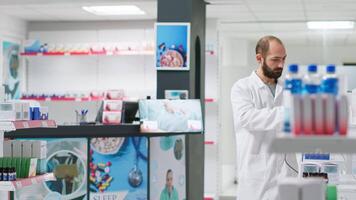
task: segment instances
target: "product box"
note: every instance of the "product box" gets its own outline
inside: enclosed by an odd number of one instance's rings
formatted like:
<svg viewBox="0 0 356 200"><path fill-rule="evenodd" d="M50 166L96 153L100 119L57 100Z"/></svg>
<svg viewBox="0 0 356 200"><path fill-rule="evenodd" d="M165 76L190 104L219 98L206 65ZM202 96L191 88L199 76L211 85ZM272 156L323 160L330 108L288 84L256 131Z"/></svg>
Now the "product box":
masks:
<svg viewBox="0 0 356 200"><path fill-rule="evenodd" d="M323 179L319 178L309 178L305 179L302 179L300 186L301 188L301 199L306 200L323 200L327 199L325 197L326 185Z"/></svg>
<svg viewBox="0 0 356 200"><path fill-rule="evenodd" d="M300 199L300 190L299 185L297 179L293 178L285 178L287 179L280 180L278 184L278 189L279 199L298 200Z"/></svg>
<svg viewBox="0 0 356 200"><path fill-rule="evenodd" d="M49 113L48 115L49 111L48 107L42 106L40 108L40 120L48 120L49 118Z"/></svg>
<svg viewBox="0 0 356 200"><path fill-rule="evenodd" d="M28 173L25 173L29 175L26 177L32 177L36 176L37 166L37 158L30 158L28 168Z"/></svg>
<svg viewBox="0 0 356 200"><path fill-rule="evenodd" d="M103 111L121 111L122 109L123 101L121 100L104 100L103 103Z"/></svg>
<svg viewBox="0 0 356 200"><path fill-rule="evenodd" d="M102 123L105 124L120 124L121 122L121 115L122 115L121 111L103 111L102 119Z"/></svg>
<svg viewBox="0 0 356 200"><path fill-rule="evenodd" d="M13 103L7 102L1 102L0 105L0 121L15 121L16 119L16 113L15 108Z"/></svg>
<svg viewBox="0 0 356 200"><path fill-rule="evenodd" d="M29 158L33 157L32 156L32 145L33 141L22 141L22 157Z"/></svg>
<svg viewBox="0 0 356 200"><path fill-rule="evenodd" d="M11 140L5 140L3 144L3 157L12 157L12 144Z"/></svg>
<svg viewBox="0 0 356 200"><path fill-rule="evenodd" d="M106 91L105 95L105 99L110 100L122 100L124 97L124 90L110 90Z"/></svg>
<svg viewBox="0 0 356 200"><path fill-rule="evenodd" d="M11 141L12 145L12 156L15 157L22 157L22 141L20 140L13 140Z"/></svg>
<svg viewBox="0 0 356 200"><path fill-rule="evenodd" d="M26 121L30 120L30 103L28 102L24 102L23 100L22 105L22 119Z"/></svg>
<svg viewBox="0 0 356 200"><path fill-rule="evenodd" d="M32 144L33 149L32 150L32 157L38 159L37 164L37 173L40 174L46 173L46 164L47 146L47 141L43 141L37 140L39 141L33 141Z"/></svg>
<svg viewBox="0 0 356 200"><path fill-rule="evenodd" d="M33 147L32 153L32 157L35 158L42 159L46 159L47 151L47 141L37 140L36 141L32 141L32 149Z"/></svg>

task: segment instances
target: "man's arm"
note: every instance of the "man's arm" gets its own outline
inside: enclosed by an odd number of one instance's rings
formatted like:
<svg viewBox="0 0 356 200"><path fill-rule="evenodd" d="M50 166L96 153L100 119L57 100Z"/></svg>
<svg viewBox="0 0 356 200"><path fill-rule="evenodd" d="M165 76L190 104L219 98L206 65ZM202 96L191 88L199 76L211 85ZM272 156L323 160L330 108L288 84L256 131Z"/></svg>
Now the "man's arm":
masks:
<svg viewBox="0 0 356 200"><path fill-rule="evenodd" d="M234 120L235 128L244 128L250 131L265 131L274 130L280 127L283 121L283 107L281 106L276 107L272 108L267 108L257 109L253 103L251 94L247 90L242 88L238 85L234 85L231 92L231 99L233 111Z"/></svg>

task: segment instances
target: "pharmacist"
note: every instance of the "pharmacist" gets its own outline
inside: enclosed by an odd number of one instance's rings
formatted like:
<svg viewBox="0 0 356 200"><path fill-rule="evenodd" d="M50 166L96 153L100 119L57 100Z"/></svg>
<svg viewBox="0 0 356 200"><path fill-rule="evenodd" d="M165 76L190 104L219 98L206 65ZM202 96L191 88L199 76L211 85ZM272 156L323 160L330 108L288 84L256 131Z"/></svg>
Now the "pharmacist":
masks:
<svg viewBox="0 0 356 200"><path fill-rule="evenodd" d="M282 73L286 57L286 51L282 42L279 38L272 36L265 36L258 41L256 47L256 59L259 65L256 70L252 72L250 76L237 81L232 88L231 93L231 98L236 136L236 146L238 183L237 200L272 200L277 199L277 180L279 176L283 176L287 171L285 160L285 156L281 154L272 154L267 152L267 144L276 134L281 128L283 120L282 93L283 88L282 83L279 79Z"/></svg>

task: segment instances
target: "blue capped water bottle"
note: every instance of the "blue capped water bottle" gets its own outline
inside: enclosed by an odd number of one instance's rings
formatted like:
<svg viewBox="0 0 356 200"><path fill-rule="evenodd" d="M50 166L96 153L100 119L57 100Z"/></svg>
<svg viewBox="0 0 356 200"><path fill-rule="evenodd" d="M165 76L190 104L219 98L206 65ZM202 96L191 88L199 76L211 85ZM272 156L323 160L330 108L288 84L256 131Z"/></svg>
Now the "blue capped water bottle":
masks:
<svg viewBox="0 0 356 200"><path fill-rule="evenodd" d="M292 64L288 66L288 71L285 77L284 88L284 95L283 99L284 103L284 108L285 113L284 114L284 118L283 131L287 133L291 132L292 128L291 127L292 103L293 95L298 95L302 93L302 81L299 75L298 74L298 65L296 64Z"/></svg>
<svg viewBox="0 0 356 200"><path fill-rule="evenodd" d="M329 135L333 135L337 130L337 113L336 115L337 109L336 107L338 91L339 90L338 83L339 81L337 76L335 73L335 65L328 65L326 68L326 73L323 77L322 81L322 85L321 89L325 96L325 115L324 134Z"/></svg>
<svg viewBox="0 0 356 200"><path fill-rule="evenodd" d="M323 93L328 94L332 94L336 96L338 95L338 89L339 91L338 82L339 82L338 77L335 72L336 70L334 69L336 69L335 65L328 65L326 68L326 73L323 77L322 81L322 85L321 88Z"/></svg>
<svg viewBox="0 0 356 200"><path fill-rule="evenodd" d="M312 64L308 66L308 71L303 80L304 84L304 94L317 94L319 91L320 93L320 77L317 71L317 65L313 64Z"/></svg>

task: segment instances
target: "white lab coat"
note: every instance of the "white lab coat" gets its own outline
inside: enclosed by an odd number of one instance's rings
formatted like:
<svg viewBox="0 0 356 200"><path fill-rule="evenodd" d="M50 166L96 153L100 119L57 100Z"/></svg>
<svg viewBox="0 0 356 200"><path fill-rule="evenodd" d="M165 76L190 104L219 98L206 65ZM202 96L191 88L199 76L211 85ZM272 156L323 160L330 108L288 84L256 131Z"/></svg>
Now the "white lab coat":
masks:
<svg viewBox="0 0 356 200"><path fill-rule="evenodd" d="M236 136L237 156L238 185L237 200L273 200L277 199L277 179L281 176L286 175L286 170L284 164L284 154L270 154L267 150L267 144L276 134L281 128L283 121L282 92L282 85L280 80L276 85L275 98L272 94L267 85L266 86L254 71L250 76L237 81L232 88L231 93L231 99L233 111Z"/></svg>

